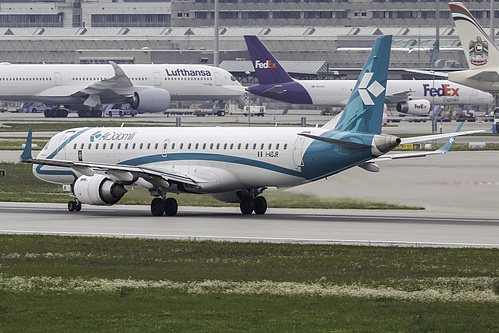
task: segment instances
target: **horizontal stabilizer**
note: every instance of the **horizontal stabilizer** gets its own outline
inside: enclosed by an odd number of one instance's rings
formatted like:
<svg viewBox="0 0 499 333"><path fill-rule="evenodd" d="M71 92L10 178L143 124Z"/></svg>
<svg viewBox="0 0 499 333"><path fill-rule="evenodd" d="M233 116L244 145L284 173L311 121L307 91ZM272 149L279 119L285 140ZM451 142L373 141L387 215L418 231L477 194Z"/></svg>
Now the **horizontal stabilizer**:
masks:
<svg viewBox="0 0 499 333"><path fill-rule="evenodd" d="M371 145L369 145L353 142L336 139L318 136L313 135L305 133L299 133L298 135L307 137L312 139L321 141L333 144L344 146L345 148L356 149L367 148L371 148Z"/></svg>
<svg viewBox="0 0 499 333"><path fill-rule="evenodd" d="M262 94L269 93L280 94L285 92L287 90L284 90L282 85L275 85L270 88L262 92Z"/></svg>

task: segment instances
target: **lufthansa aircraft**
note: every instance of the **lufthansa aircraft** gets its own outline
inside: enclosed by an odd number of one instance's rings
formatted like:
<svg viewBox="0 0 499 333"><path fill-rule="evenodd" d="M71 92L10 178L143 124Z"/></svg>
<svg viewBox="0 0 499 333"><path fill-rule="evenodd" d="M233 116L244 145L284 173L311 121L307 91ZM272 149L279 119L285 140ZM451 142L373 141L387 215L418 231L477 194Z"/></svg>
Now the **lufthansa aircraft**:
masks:
<svg viewBox="0 0 499 333"><path fill-rule="evenodd" d="M248 88L249 92L259 96L265 97L289 103L335 106L344 106L348 99L355 85L356 80L295 80L286 72L271 53L256 36L245 36L246 42L259 84ZM461 85L445 80L390 80L387 84L385 102L389 106L395 106L398 112L423 116L427 116L434 105L491 105L494 97L488 93Z"/></svg>
<svg viewBox="0 0 499 333"><path fill-rule="evenodd" d="M197 128L165 127L129 128L75 128L55 134L35 159L31 155L31 129L20 161L33 164L34 175L45 181L64 185L72 190L74 199L67 204L70 211L80 211L81 203L97 205L111 205L117 203L126 192L125 185L144 186L154 198L151 203L151 211L154 216L176 214L178 207L175 199L166 195L176 193L210 194L217 199L226 202L240 203L240 209L243 214L264 214L268 206L262 192L269 187L286 188L325 178L355 166L359 166L369 171L379 171L376 161L438 154L447 151L453 139L443 148L437 151L410 153L398 155L384 155L402 143L411 143L472 133L478 131L434 135L401 139L394 136L381 134L383 112L391 42L391 36L379 36L376 41L357 82L356 86L344 111L320 128L230 127Z"/></svg>
<svg viewBox="0 0 499 333"><path fill-rule="evenodd" d="M115 63L99 65L73 64L18 64L0 63L0 100L15 101L31 101L58 105L63 104L80 111L79 116L91 116L100 115L100 109L96 115L93 108L103 104L127 102L137 111L152 112L162 112L169 107L171 101L194 100L224 100L238 97L245 93L244 89L236 79L228 72L220 68L202 65L144 64L127 64L119 65Z"/></svg>
<svg viewBox="0 0 499 333"><path fill-rule="evenodd" d="M471 87L479 89L495 94L499 94L499 50L493 40L492 41L472 15L462 3L454 2L450 2L449 5L468 64L469 69L463 71L449 72L448 75L449 80Z"/></svg>

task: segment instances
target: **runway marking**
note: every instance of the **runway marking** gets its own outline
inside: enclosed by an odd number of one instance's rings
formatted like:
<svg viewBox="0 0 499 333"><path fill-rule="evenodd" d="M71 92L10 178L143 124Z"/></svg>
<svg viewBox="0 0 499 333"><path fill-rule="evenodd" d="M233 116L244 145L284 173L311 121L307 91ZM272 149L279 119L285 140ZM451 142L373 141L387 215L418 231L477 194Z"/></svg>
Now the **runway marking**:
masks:
<svg viewBox="0 0 499 333"><path fill-rule="evenodd" d="M199 235L195 236L189 235L174 235L152 234L124 233L99 233L77 232L61 232L39 231L0 230L0 234L35 235L77 236L86 237L104 237L127 238L137 238L190 240L194 241L203 240L226 241L249 242L291 243L304 244L320 244L343 245L357 245L380 246L422 247L444 247L463 248L467 247L482 248L499 248L499 244L458 243L440 242L422 242L400 241L364 240L346 240L324 239L310 239L290 238L268 237L256 237L246 236L242 237L234 236L217 236Z"/></svg>

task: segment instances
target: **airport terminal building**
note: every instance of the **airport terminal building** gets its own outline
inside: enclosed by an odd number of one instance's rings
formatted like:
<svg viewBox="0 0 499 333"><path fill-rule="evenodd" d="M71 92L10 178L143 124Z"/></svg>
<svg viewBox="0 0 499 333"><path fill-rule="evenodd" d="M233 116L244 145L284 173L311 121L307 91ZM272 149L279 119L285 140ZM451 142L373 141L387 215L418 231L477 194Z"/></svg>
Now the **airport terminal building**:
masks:
<svg viewBox="0 0 499 333"><path fill-rule="evenodd" d="M463 66L464 56L446 3L440 3L439 54L435 52L436 1L422 0L402 1L396 0L220 0L220 61L247 61L248 55L242 35L258 35L278 59L290 61L319 61L327 63L327 70L319 76L335 75L343 68L360 68L377 34L393 34L394 38L391 68L459 68ZM107 1L75 0L44 2L20 0L2 1L0 3L0 56L2 61L13 63L102 63L111 60L123 63L213 63L214 5L212 0L136 1ZM484 26L488 26L489 2L475 1L466 4Z"/></svg>

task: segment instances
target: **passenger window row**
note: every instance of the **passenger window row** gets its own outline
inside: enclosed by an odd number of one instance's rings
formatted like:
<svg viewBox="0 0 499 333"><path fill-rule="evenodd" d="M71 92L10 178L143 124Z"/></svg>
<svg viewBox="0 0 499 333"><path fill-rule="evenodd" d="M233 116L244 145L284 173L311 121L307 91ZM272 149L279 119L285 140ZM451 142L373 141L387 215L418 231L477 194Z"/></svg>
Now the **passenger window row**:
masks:
<svg viewBox="0 0 499 333"><path fill-rule="evenodd" d="M72 81L101 81L110 78L105 78L87 77L74 77L73 76ZM131 81L146 81L149 79L145 78L130 78Z"/></svg>
<svg viewBox="0 0 499 333"><path fill-rule="evenodd" d="M0 78L0 81L50 81L53 79L49 77L48 78L40 77L30 77L22 78L18 77L8 78L3 77L5 78Z"/></svg>
<svg viewBox="0 0 499 333"><path fill-rule="evenodd" d="M188 80L207 81L211 81L213 80L212 77L165 77L165 80L169 80L167 81L174 80Z"/></svg>
<svg viewBox="0 0 499 333"><path fill-rule="evenodd" d="M267 143L269 144L261 143L209 143L178 143L173 142L170 147L171 151L194 150L251 150L249 149L256 150L273 150L271 149L279 150L281 146L279 143ZM111 149L122 149L126 150L130 149L134 150L138 149L141 150L145 149L149 150L152 148L156 150L159 148L159 143L137 143L86 143L88 144L83 143L79 144L74 142L73 149L75 150L79 148L81 150L85 149L85 144L87 149ZM286 143L282 145L282 150L287 150L288 145ZM163 146L164 151L168 150L168 145L166 142Z"/></svg>

